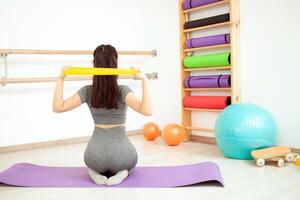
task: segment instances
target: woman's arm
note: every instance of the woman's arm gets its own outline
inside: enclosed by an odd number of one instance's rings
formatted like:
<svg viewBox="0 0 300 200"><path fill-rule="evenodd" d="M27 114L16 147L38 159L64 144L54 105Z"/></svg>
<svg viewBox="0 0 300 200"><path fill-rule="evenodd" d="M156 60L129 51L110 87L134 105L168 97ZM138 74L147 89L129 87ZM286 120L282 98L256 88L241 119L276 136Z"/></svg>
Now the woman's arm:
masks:
<svg viewBox="0 0 300 200"><path fill-rule="evenodd" d="M148 88L148 82L147 78L144 74L140 74L136 77L142 81L142 99L138 98L133 92L128 93L128 94L125 99L126 104L134 110L144 115L150 116L151 114L152 116L152 108L151 101Z"/></svg>
<svg viewBox="0 0 300 200"><path fill-rule="evenodd" d="M63 90L64 80L66 76L62 73L61 73L56 83L56 86L54 94L53 103L53 112L58 113L68 111L73 109L81 105L81 101L79 96L77 93L70 97L64 101L63 98Z"/></svg>

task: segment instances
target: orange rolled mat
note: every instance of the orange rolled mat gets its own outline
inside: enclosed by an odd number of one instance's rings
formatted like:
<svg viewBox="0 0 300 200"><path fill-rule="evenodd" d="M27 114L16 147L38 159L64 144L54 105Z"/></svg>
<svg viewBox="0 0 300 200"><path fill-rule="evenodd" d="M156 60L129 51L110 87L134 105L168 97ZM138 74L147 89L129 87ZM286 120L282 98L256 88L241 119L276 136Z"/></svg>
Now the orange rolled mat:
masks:
<svg viewBox="0 0 300 200"><path fill-rule="evenodd" d="M184 107L191 108L214 109L223 109L227 106L231 104L231 100L230 96L186 96L188 97L184 97L183 102Z"/></svg>

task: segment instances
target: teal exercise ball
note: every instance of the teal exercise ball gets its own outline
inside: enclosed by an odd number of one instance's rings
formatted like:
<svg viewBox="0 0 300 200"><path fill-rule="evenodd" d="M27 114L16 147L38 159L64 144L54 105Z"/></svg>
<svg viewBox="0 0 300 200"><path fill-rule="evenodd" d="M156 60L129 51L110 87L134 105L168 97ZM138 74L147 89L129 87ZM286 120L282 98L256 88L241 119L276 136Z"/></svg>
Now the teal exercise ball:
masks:
<svg viewBox="0 0 300 200"><path fill-rule="evenodd" d="M276 142L276 127L275 122L272 116L268 111L261 107L254 104L246 103L241 103L239 104L233 104L227 107L219 116L216 122L215 133L216 141L220 149L226 157L236 159L252 159L251 155L251 151L254 150L274 146Z"/></svg>

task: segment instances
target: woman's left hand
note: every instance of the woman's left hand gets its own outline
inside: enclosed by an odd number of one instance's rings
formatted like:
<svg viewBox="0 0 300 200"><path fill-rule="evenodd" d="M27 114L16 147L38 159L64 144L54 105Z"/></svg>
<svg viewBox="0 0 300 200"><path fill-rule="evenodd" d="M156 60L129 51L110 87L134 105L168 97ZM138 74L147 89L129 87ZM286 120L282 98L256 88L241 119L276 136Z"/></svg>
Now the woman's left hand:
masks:
<svg viewBox="0 0 300 200"><path fill-rule="evenodd" d="M59 79L64 80L67 75L64 74L63 71L72 67L68 66L64 66L61 70L61 72L59 76Z"/></svg>

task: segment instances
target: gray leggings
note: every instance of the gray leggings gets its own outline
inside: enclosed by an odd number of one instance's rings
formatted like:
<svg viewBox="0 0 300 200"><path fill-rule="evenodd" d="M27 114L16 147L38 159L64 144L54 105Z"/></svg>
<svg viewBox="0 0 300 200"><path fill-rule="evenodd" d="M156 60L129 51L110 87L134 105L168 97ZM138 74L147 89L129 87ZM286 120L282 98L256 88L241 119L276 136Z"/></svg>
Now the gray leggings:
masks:
<svg viewBox="0 0 300 200"><path fill-rule="evenodd" d="M126 134L124 125L112 128L106 129L96 127L84 153L84 161L87 167L101 174L114 174L119 171L127 169L129 172L133 169L137 163L138 158L136 150L128 138Z"/></svg>

